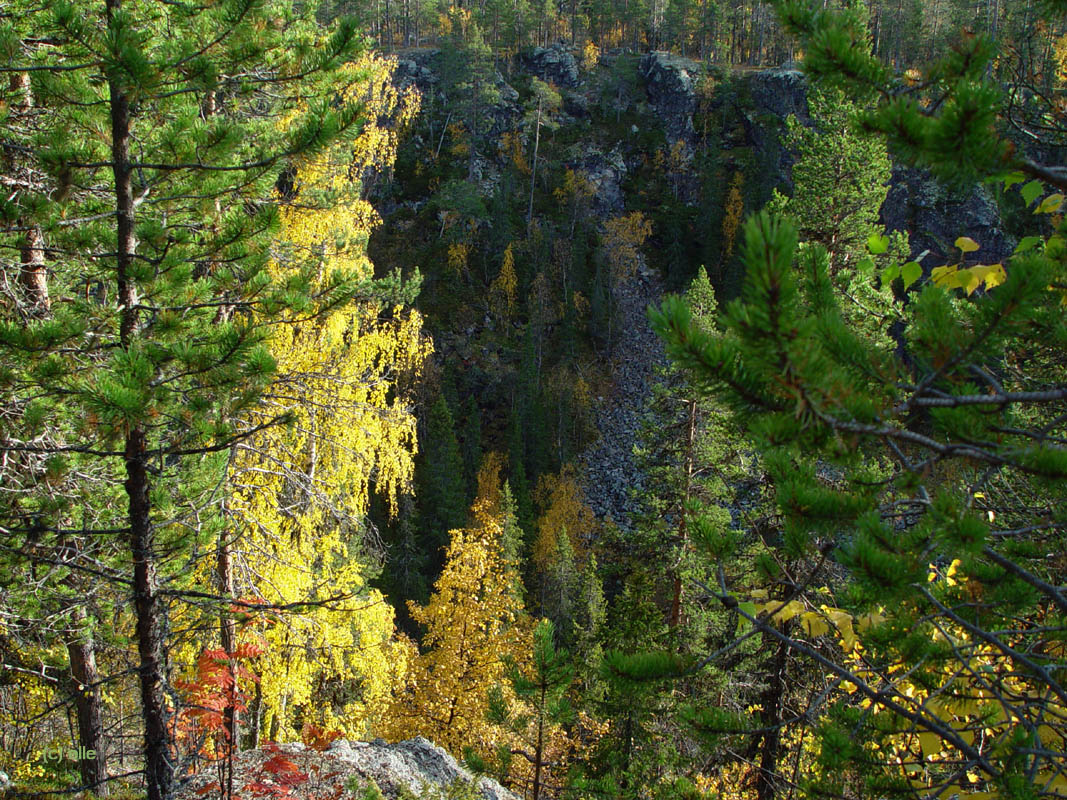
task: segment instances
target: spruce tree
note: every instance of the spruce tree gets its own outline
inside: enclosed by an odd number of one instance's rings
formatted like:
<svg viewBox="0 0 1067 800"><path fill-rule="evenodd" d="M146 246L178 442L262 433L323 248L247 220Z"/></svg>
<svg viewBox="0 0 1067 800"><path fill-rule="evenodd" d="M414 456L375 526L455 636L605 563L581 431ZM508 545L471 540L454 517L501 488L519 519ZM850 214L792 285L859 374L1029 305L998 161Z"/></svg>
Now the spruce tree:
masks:
<svg viewBox="0 0 1067 800"><path fill-rule="evenodd" d="M466 519L466 489L463 464L452 415L443 394L436 401L430 409L416 467L416 496L420 512L420 535L426 548L432 552L432 564L436 572L443 562L443 550L449 539L449 531L463 526Z"/></svg>

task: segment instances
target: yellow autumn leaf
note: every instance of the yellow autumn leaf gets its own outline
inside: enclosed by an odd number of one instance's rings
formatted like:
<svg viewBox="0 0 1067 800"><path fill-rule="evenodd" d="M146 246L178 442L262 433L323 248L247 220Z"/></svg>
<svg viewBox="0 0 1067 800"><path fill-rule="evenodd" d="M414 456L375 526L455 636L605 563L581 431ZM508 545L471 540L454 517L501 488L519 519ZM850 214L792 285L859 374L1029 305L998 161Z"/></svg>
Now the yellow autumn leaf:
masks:
<svg viewBox="0 0 1067 800"><path fill-rule="evenodd" d="M800 614L804 612L804 605L800 601L794 600L784 604L780 601L774 600L757 607L757 615L765 614L772 615L769 620L779 625L786 623Z"/></svg>
<svg viewBox="0 0 1067 800"><path fill-rule="evenodd" d="M933 268L931 272L931 279L935 285L945 288L958 288L959 284L958 271L958 265L946 265Z"/></svg>
<svg viewBox="0 0 1067 800"><path fill-rule="evenodd" d="M955 246L964 253L976 252L979 248L979 246L971 237L962 236L955 241Z"/></svg>
<svg viewBox="0 0 1067 800"><path fill-rule="evenodd" d="M829 625L819 612L815 611L811 611L800 615L800 621L807 635L814 637L822 636L828 633L830 629Z"/></svg>
<svg viewBox="0 0 1067 800"><path fill-rule="evenodd" d="M1065 197L1063 194L1057 193L1045 197L1033 213L1037 214L1043 213L1050 214L1057 212L1063 204Z"/></svg>
<svg viewBox="0 0 1067 800"><path fill-rule="evenodd" d="M856 620L856 626L861 633L864 633L871 628L879 625L886 621L886 617L883 614L876 612L860 615Z"/></svg>

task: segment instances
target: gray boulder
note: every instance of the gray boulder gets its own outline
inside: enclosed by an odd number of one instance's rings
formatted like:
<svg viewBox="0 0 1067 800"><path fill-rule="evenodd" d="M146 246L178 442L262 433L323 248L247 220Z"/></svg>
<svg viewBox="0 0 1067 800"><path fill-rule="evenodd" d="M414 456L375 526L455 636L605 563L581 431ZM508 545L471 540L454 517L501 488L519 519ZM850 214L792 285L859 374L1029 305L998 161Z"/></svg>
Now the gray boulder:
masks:
<svg viewBox="0 0 1067 800"><path fill-rule="evenodd" d="M459 765L453 757L424 738L417 738L392 744L378 738L370 742L336 740L324 751L309 748L300 743L290 743L238 753L234 767L234 782L236 787L244 787L254 782L270 784L277 781L277 775L266 766L273 759L281 758L289 762L288 769L296 780L295 796L338 797L360 797L359 791L375 785L385 800L444 800L456 783L472 786L481 800L519 800L517 796L490 779L476 777ZM211 769L203 769L178 786L175 800L199 800L210 793L217 778Z"/></svg>
<svg viewBox="0 0 1067 800"><path fill-rule="evenodd" d="M578 66L575 57L565 45L558 43L545 48L538 47L529 52L520 55L520 61L524 69L531 74L560 88L574 88L578 86L579 80Z"/></svg>
<svg viewBox="0 0 1067 800"><path fill-rule="evenodd" d="M418 798L427 788L442 790L459 781L475 783L483 800L518 800L517 796L505 789L497 782L485 777L477 779L459 765L452 756L423 737L390 744L380 739L368 742L335 741L326 754L350 767L364 780L372 780L387 798L399 797L405 790Z"/></svg>

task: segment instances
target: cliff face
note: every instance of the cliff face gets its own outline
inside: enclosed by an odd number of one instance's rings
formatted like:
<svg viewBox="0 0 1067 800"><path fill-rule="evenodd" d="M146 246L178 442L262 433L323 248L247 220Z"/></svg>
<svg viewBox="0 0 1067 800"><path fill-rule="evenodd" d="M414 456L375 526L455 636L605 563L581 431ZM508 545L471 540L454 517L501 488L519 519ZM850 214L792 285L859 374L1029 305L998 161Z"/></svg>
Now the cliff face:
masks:
<svg viewBox="0 0 1067 800"><path fill-rule="evenodd" d="M334 741L325 751L312 750L298 743L280 745L270 750L261 749L242 752L236 757L234 786L238 792L254 782L262 789L256 796L270 796L269 787L276 786L280 794L289 789L295 797L330 798L342 796L375 797L375 789L384 800L442 800L446 797L469 797L481 800L518 800L517 796L489 778L477 778L460 766L452 756L422 737L391 744L379 739L369 742ZM213 770L204 770L179 789L176 800L195 800L216 796L212 786Z"/></svg>
<svg viewBox="0 0 1067 800"><path fill-rule="evenodd" d="M912 257L920 256L927 269L950 262L957 256L952 243L960 236L967 236L979 243L982 259L989 262L1001 260L1011 254L1014 243L1003 229L999 210L985 187L975 187L960 195L947 191L922 170L896 165L880 217L887 229L910 234ZM724 151L749 147L763 171L762 184L788 192L792 190L791 169L794 157L782 145L783 122L792 115L809 125L806 77L797 69L789 67L736 73L733 77L733 86L717 92L709 106L721 119L723 135L720 145ZM668 53L654 52L643 57L641 67L649 102L670 141L681 139L693 145L698 141L692 118L697 111L696 78L704 71L699 63Z"/></svg>

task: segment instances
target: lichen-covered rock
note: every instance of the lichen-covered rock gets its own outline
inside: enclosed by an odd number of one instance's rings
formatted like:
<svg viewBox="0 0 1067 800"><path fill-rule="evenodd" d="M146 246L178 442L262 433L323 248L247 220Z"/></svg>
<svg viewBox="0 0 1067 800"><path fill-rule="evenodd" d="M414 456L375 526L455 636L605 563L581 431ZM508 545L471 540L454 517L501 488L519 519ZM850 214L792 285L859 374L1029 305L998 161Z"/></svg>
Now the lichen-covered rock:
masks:
<svg viewBox="0 0 1067 800"><path fill-rule="evenodd" d="M327 754L352 767L365 779L372 780L387 798L397 797L405 790L419 797L426 787L444 789L460 781L474 784L483 800L517 800L516 796L489 778L477 779L459 765L452 756L422 736L390 745L380 739L369 742L354 742L339 740L332 744Z"/></svg>
<svg viewBox="0 0 1067 800"><path fill-rule="evenodd" d="M239 753L235 759L234 784L239 791L249 784L270 785L280 781L290 785L296 796L333 797L345 795L348 789L365 789L374 785L387 800L413 797L428 800L443 800L457 784L464 784L471 788L473 796L486 800L518 800L517 796L489 778L477 778L458 764L452 756L426 739L418 738L391 744L379 739L370 742L341 740L334 741L326 751L312 750L297 742ZM179 787L175 800L194 800L211 795L211 785L217 779L212 769L204 769Z"/></svg>
<svg viewBox="0 0 1067 800"><path fill-rule="evenodd" d="M960 255L953 244L959 236L967 236L979 244L980 250L974 255L983 263L997 263L1012 254L1014 241L1004 233L1000 215L995 202L984 187L977 186L963 193L952 192L940 184L927 172L897 165L893 170L889 191L881 212L881 222L889 230L909 232L912 258L929 251L921 263L927 269L956 262Z"/></svg>
<svg viewBox="0 0 1067 800"><path fill-rule="evenodd" d="M788 67L762 70L748 73L745 78L753 106L757 114L769 113L784 119L790 115L794 115L802 121L807 121L809 117L807 98L807 83L804 74L797 69Z"/></svg>
<svg viewBox="0 0 1067 800"><path fill-rule="evenodd" d="M564 44L557 43L546 48L542 47L535 48L531 51L521 54L519 58L522 67L529 73L560 88L572 89L578 86L579 82L578 64L573 54Z"/></svg>
<svg viewBox="0 0 1067 800"><path fill-rule="evenodd" d="M626 204L622 184L628 172L624 157L616 150L601 152L593 148L579 159L568 163L568 167L578 172L590 182L592 190L591 209L596 216L605 217L621 212Z"/></svg>
<svg viewBox="0 0 1067 800"><path fill-rule="evenodd" d="M657 51L646 54L640 61L640 72L645 81L648 99L658 119L662 122L668 141L673 142L682 139L691 142L695 133L692 116L696 108L695 81L701 68L697 62L671 53Z"/></svg>

